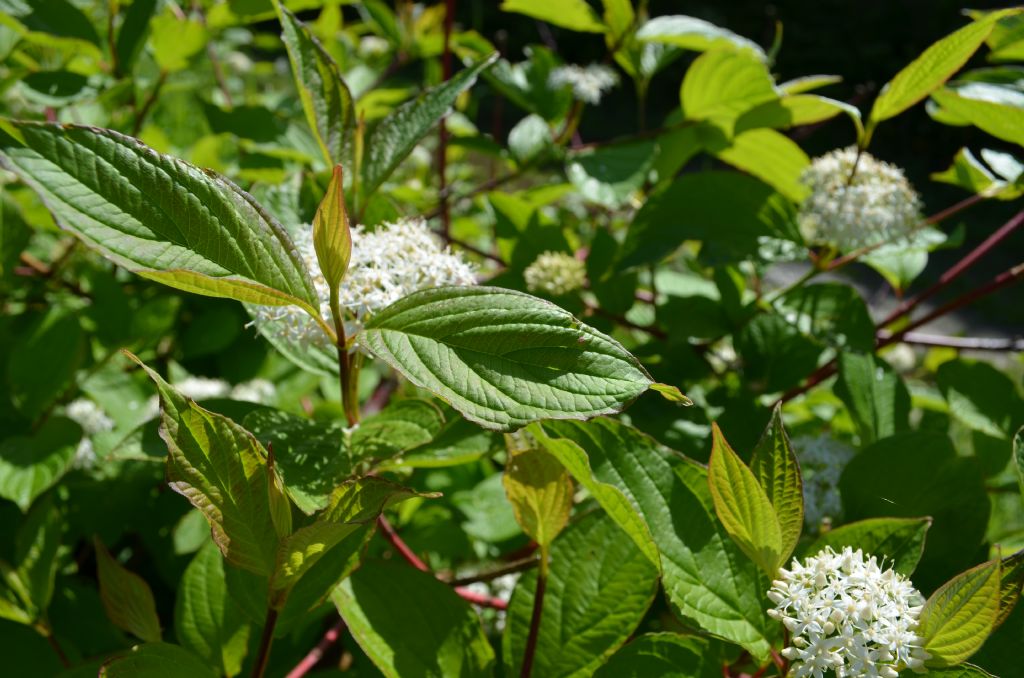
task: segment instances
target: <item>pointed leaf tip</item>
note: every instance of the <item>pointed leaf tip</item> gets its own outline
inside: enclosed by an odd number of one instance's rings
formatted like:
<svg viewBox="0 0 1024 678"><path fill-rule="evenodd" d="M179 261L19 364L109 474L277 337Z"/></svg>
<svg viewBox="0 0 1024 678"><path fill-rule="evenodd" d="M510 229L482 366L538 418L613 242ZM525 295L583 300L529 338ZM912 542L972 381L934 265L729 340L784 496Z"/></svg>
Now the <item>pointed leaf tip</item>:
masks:
<svg viewBox="0 0 1024 678"><path fill-rule="evenodd" d="M651 384L650 389L655 391L662 395L667 400L686 406L693 406L693 401L681 392L680 388L664 383L656 382Z"/></svg>
<svg viewBox="0 0 1024 678"><path fill-rule="evenodd" d="M344 200L343 181L343 169L341 165L336 165L324 196L313 219L313 239L317 258L325 278L332 292L339 286L347 271L351 257L352 244L351 233Z"/></svg>

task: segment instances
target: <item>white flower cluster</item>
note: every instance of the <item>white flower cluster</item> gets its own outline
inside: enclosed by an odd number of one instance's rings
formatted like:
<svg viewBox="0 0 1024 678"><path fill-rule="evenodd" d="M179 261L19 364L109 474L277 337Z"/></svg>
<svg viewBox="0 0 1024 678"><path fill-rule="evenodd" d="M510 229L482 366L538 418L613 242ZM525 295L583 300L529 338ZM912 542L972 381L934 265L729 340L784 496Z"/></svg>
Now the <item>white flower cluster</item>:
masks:
<svg viewBox="0 0 1024 678"><path fill-rule="evenodd" d="M799 436L791 441L794 452L799 462L803 482L804 514L805 525L809 532L818 533L823 523L839 517L842 512L842 505L838 487L839 480L843 470L854 455L854 449L843 443L824 435L819 437Z"/></svg>
<svg viewBox="0 0 1024 678"><path fill-rule="evenodd" d="M791 634L791 645L781 652L792 664L788 675L794 678L822 678L832 670L838 678L871 677L895 678L902 669L923 670L923 663L929 656L922 647L923 639L915 633L924 599L908 579L891 568L883 570L874 556L866 558L863 552L847 547L838 553L827 547L816 555L801 561L794 559L790 570L780 569L780 578L774 581L768 595L775 607L767 613L782 622Z"/></svg>
<svg viewBox="0 0 1024 678"><path fill-rule="evenodd" d="M96 456L92 440L92 436L113 430L115 423L97 403L85 398L79 398L68 404L65 409L65 416L79 424L83 432L83 436L78 445L72 465L75 468L90 468L95 464Z"/></svg>
<svg viewBox="0 0 1024 678"><path fill-rule="evenodd" d="M801 180L812 191L801 207L798 218L801 230L808 241L830 244L845 252L882 243L897 242L910 236L922 223L920 198L900 168L878 160L864 151L859 154L855 147L833 151L816 159L803 173Z"/></svg>
<svg viewBox="0 0 1024 678"><path fill-rule="evenodd" d="M255 379L232 386L228 381L203 377L189 376L173 384L174 388L184 396L198 402L218 398L228 398L232 400L268 405L274 404L276 389L273 383L264 379ZM160 412L159 396L153 395L146 403L142 417L142 421L148 421L158 416Z"/></svg>
<svg viewBox="0 0 1024 678"><path fill-rule="evenodd" d="M560 89L564 87L571 87L574 97L578 100L595 105L599 103L604 93L617 85L619 81L617 73L610 67L598 64L591 64L584 67L577 65L564 65L553 70L549 75L548 84L552 89Z"/></svg>
<svg viewBox="0 0 1024 678"><path fill-rule="evenodd" d="M535 261L526 268L523 275L529 291L534 292L541 292L556 296L564 295L582 288L586 282L586 268L584 262L566 253L550 251L546 251L537 257Z"/></svg>
<svg viewBox="0 0 1024 678"><path fill-rule="evenodd" d="M473 285L476 281L474 270L471 265L442 245L422 218L383 224L371 232L358 225L352 229L352 251L348 271L340 287L339 299L341 307L347 312L346 334L353 337L361 328L363 321L369 316L403 297L420 290L447 285ZM248 307L259 330L289 345L319 346L327 350L332 348L328 338L309 314L294 306L254 306ZM330 322L329 288L318 262L313 243L311 227L304 227L295 238L296 248L310 273L318 296L322 315Z"/></svg>

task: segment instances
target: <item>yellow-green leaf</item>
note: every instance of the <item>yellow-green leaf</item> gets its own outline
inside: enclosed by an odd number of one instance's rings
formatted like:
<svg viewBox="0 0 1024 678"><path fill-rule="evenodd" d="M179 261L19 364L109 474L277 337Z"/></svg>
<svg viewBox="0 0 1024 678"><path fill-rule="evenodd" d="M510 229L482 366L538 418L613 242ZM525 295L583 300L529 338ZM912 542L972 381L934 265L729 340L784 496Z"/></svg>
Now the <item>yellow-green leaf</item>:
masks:
<svg viewBox="0 0 1024 678"><path fill-rule="evenodd" d="M125 568L113 558L99 539L94 537L101 600L108 616L115 625L145 641L158 642L161 638L161 630L151 589L142 578Z"/></svg>
<svg viewBox="0 0 1024 678"><path fill-rule="evenodd" d="M506 494L512 506L516 520L527 535L543 548L548 547L568 522L572 505L573 487L569 475L556 458L543 448L514 449L514 443L509 445L510 460L502 476Z"/></svg>
<svg viewBox="0 0 1024 678"><path fill-rule="evenodd" d="M775 406L771 420L754 450L750 465L751 471L765 492L775 511L780 529L781 541L780 563L785 562L793 551L802 532L804 516L803 501L803 484L799 465L783 425L781 407Z"/></svg>
<svg viewBox="0 0 1024 678"><path fill-rule="evenodd" d="M686 119L694 121L712 120L730 135L733 123L738 116L754 107L778 97L772 78L765 64L750 50L716 49L704 53L693 62L685 75L680 92L682 110Z"/></svg>
<svg viewBox="0 0 1024 678"><path fill-rule="evenodd" d="M1000 139L1024 146L1024 94L1015 88L987 83L970 83L956 88L944 88L933 93L933 99L941 105L943 110L962 118L982 130Z"/></svg>
<svg viewBox="0 0 1024 678"><path fill-rule="evenodd" d="M782 561L782 536L779 521L767 495L754 475L728 444L717 425L713 424L713 444L708 470L708 482L716 513L725 529L741 549L769 576L773 576Z"/></svg>
<svg viewBox="0 0 1024 678"><path fill-rule="evenodd" d="M964 65L990 34L997 20L1021 10L1012 9L992 13L963 27L928 47L921 55L898 73L884 88L874 103L869 119L869 127L901 113L921 100L944 83Z"/></svg>
<svg viewBox="0 0 1024 678"><path fill-rule="evenodd" d="M998 617L1000 602L1000 562L994 559L958 575L935 591L928 600L922 612L917 633L924 638L924 648L931 656L926 665L937 667L951 666L963 662L982 646L992 630Z"/></svg>
<svg viewBox="0 0 1024 678"><path fill-rule="evenodd" d="M343 171L341 165L336 165L325 195L317 209L313 221L313 242L319 264L333 298L347 271L351 256L352 246L351 232L345 205L343 187ZM336 323L341 322L341 318L336 318Z"/></svg>
<svg viewBox="0 0 1024 678"><path fill-rule="evenodd" d="M590 7L586 0L504 0L500 8L504 11L523 14L571 30L581 32L604 33L607 29L594 9Z"/></svg>
<svg viewBox="0 0 1024 678"><path fill-rule="evenodd" d="M761 128L738 133L727 146L709 145L708 150L722 160L760 179L794 202L801 202L808 193L807 187L800 181L801 174L811 161L804 151L794 142L783 134L772 129Z"/></svg>

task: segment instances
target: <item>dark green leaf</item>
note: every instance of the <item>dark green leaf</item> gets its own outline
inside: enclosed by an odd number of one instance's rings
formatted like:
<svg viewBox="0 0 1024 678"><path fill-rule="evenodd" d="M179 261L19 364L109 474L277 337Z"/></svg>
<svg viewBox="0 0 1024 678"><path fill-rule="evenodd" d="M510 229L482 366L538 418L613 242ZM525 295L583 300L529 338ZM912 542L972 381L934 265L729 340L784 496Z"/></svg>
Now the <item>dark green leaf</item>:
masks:
<svg viewBox="0 0 1024 678"><path fill-rule="evenodd" d="M77 446L82 436L81 428L71 420L61 417L51 417L31 436L13 436L0 443L0 496L16 503L26 513L34 499L58 481L70 468L75 456Z"/></svg>
<svg viewBox="0 0 1024 678"><path fill-rule="evenodd" d="M803 551L806 555L814 555L830 545L836 552L848 546L892 563L893 569L908 577L914 572L924 550L926 534L932 523L931 518L872 518L845 524L825 532Z"/></svg>
<svg viewBox="0 0 1024 678"><path fill-rule="evenodd" d="M609 518L599 513L592 513L571 526L553 543L533 670L535 676L589 676L626 640L643 618L654 597L658 572L628 536ZM503 642L506 675L519 675L530 623L537 583L537 571L532 569L520 579L509 605Z"/></svg>
<svg viewBox="0 0 1024 678"><path fill-rule="evenodd" d="M720 678L722 661L707 640L670 633L651 633L639 636L620 649L594 674L595 678L651 678L656 676L660 678Z"/></svg>
<svg viewBox="0 0 1024 678"><path fill-rule="evenodd" d="M94 537L100 593L104 608L114 625L145 641L156 643L161 640L161 629L155 606L155 601L150 587L141 577L127 569L114 559L99 539Z"/></svg>
<svg viewBox="0 0 1024 678"><path fill-rule="evenodd" d="M857 353L844 350L839 357L839 378L835 386L835 392L845 403L854 421L863 444L868 444L907 429L910 404L909 394L901 378L889 364L870 353Z"/></svg>
<svg viewBox="0 0 1024 678"><path fill-rule="evenodd" d="M40 195L60 224L116 263L139 274L180 289L206 295L228 297L259 304L282 305L297 304L319 319L317 296L309 276L283 228L238 187L210 171L204 171L175 158L159 154L134 139L112 131L78 126L5 121L0 126L0 157L5 167L15 173Z"/></svg>
<svg viewBox="0 0 1024 678"><path fill-rule="evenodd" d="M127 654L121 654L103 664L99 672L100 678L189 678L215 678L218 674L211 670L203 660L180 646L159 642L135 646Z"/></svg>
<svg viewBox="0 0 1024 678"><path fill-rule="evenodd" d="M359 341L375 355L395 368L413 383L440 396L469 419L494 430L513 430L541 418L586 418L618 411L648 388L652 382L637 360L615 341L585 325L557 306L523 293L488 287L444 287L425 290L403 298L369 319Z"/></svg>
<svg viewBox="0 0 1024 678"><path fill-rule="evenodd" d="M53 306L48 312L34 320L26 327L7 357L7 374L13 403L28 417L34 419L49 408L71 383L75 371L85 356L86 342L77 317L58 306Z"/></svg>
<svg viewBox="0 0 1024 678"><path fill-rule="evenodd" d="M835 347L847 347L857 351L871 351L874 346L874 324L867 310L866 305L855 288L842 283L821 283L798 287L780 298L776 305L796 316L787 315L787 319L799 328L802 333L824 341Z"/></svg>
<svg viewBox="0 0 1024 678"><path fill-rule="evenodd" d="M494 655L475 612L451 588L428 573L422 572L403 563L375 562L362 567L335 589L331 596L355 640L387 678L460 676L464 678L492 676Z"/></svg>
<svg viewBox="0 0 1024 678"><path fill-rule="evenodd" d="M366 157L362 169L363 179L360 189L363 195L369 197L391 175L401 162L438 121L446 114L458 96L473 85L478 75L497 59L498 54L493 54L461 71L444 83L425 92L415 99L404 104L398 108L379 124L370 135L366 143Z"/></svg>

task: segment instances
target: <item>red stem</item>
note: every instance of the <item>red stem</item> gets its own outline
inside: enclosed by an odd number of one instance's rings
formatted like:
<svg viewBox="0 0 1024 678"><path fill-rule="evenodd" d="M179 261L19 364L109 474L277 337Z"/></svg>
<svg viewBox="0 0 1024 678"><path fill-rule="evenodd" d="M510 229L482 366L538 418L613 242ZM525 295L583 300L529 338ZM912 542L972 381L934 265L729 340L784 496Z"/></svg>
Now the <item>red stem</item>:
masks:
<svg viewBox="0 0 1024 678"><path fill-rule="evenodd" d="M340 637L345 628L345 624L344 620L339 618L336 624L329 629L318 644L287 674L286 678L301 678L312 669L323 657L327 651Z"/></svg>
<svg viewBox="0 0 1024 678"><path fill-rule="evenodd" d="M922 302L944 288L963 273L974 265L978 260L989 252L1024 222L1024 209L1013 217L954 265L942 274L938 281L917 295L906 300L894 309L881 323L878 327L884 327L915 308Z"/></svg>
<svg viewBox="0 0 1024 678"><path fill-rule="evenodd" d="M412 550L401 538L386 518L382 514L378 519L378 525L383 535L402 557L413 566L422 571L429 572L429 568L426 563L415 554ZM507 609L507 603L503 600L476 593L464 588L456 588L455 592L461 597L469 602L479 606L502 610Z"/></svg>
<svg viewBox="0 0 1024 678"><path fill-rule="evenodd" d="M542 564L538 575L529 630L523 660L520 678L530 678L538 640L543 608L543 602L546 589L546 567ZM542 550L542 559L547 556Z"/></svg>

